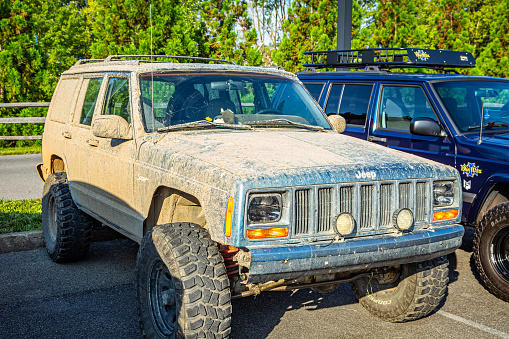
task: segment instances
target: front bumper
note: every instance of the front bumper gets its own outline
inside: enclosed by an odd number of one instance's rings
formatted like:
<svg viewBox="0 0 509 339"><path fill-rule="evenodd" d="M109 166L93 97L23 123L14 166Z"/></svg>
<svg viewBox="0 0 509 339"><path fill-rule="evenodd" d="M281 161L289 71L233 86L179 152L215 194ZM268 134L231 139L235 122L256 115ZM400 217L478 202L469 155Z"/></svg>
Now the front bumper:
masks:
<svg viewBox="0 0 509 339"><path fill-rule="evenodd" d="M296 278L302 276L343 272L351 272L368 269L424 261L454 252L461 245L464 228L460 225L452 225L432 230L418 230L408 233L397 235L392 234L352 239L330 243L312 244L289 246L250 248L251 261L250 265L249 282L255 283L264 281Z"/></svg>

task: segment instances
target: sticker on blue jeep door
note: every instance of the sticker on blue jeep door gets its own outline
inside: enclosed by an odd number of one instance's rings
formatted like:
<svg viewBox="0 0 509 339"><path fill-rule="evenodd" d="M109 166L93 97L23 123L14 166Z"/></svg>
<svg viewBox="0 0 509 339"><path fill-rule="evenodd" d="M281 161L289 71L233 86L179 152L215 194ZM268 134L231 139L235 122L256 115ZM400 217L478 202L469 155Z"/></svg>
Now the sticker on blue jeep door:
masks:
<svg viewBox="0 0 509 339"><path fill-rule="evenodd" d="M462 173L463 174L464 174L468 177L473 177L477 175L482 174L482 170L474 163L469 163L465 164L461 164L460 166Z"/></svg>
<svg viewBox="0 0 509 339"><path fill-rule="evenodd" d="M465 190L470 190L471 188L471 180L468 181L466 180L463 181L463 186Z"/></svg>

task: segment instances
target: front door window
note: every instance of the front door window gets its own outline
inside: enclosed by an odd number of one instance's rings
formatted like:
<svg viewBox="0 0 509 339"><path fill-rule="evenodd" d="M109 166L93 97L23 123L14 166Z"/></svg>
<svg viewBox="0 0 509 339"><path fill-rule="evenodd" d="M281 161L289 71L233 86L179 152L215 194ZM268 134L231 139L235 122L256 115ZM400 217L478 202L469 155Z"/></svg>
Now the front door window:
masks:
<svg viewBox="0 0 509 339"><path fill-rule="evenodd" d="M108 87L105 100L104 112L102 113L105 115L116 115L124 118L127 122L131 122L130 114L129 85L129 80L125 78L110 78L108 83Z"/></svg>

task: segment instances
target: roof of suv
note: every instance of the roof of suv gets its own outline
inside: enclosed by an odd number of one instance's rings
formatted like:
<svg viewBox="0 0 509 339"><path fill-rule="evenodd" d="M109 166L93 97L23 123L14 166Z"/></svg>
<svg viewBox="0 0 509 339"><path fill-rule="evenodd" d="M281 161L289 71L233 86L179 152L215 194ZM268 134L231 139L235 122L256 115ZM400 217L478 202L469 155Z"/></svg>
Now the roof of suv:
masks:
<svg viewBox="0 0 509 339"><path fill-rule="evenodd" d="M124 56L109 56L107 59L79 61L68 70L61 74L65 75L85 73L110 72L133 72L142 73L168 71L215 72L244 72L259 73L284 76L297 77L293 74L285 71L281 68L273 67L240 66L225 60L211 59L202 59L218 62L226 62L221 64L197 63L182 63L142 60L142 58L146 58L151 56L144 56L140 55L138 60L131 59L137 56L125 56L132 58L126 60L118 59ZM166 57L168 56L154 56L154 58ZM113 57L119 57L115 59L110 59Z"/></svg>
<svg viewBox="0 0 509 339"><path fill-rule="evenodd" d="M505 81L509 81L508 79L475 75L451 74L412 73L380 71L336 71L338 72L330 71L326 72L304 71L296 74L301 78L307 77L305 78L336 79L347 77L351 79L365 80L368 79L403 81L427 81L458 80L460 79L465 80L486 80Z"/></svg>

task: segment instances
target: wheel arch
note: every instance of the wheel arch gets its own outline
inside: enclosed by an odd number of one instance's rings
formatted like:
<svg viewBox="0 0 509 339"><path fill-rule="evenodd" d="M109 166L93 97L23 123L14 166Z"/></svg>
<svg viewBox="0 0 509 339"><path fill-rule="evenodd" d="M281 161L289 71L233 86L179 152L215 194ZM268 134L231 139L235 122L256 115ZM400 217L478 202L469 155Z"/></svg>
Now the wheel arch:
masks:
<svg viewBox="0 0 509 339"><path fill-rule="evenodd" d="M159 186L154 192L147 217L144 221L143 228L143 235L155 226L169 223L186 222L197 224L206 229L206 220L202 205L198 198L191 194L166 186Z"/></svg>
<svg viewBox="0 0 509 339"><path fill-rule="evenodd" d="M52 154L50 160L50 173L66 172L66 167L65 162L62 157L59 156L55 154Z"/></svg>
<svg viewBox="0 0 509 339"><path fill-rule="evenodd" d="M509 172L504 172L502 173L496 173L486 180L486 181L479 192L469 212L468 222L476 226L478 225L485 213L497 205L509 201Z"/></svg>

